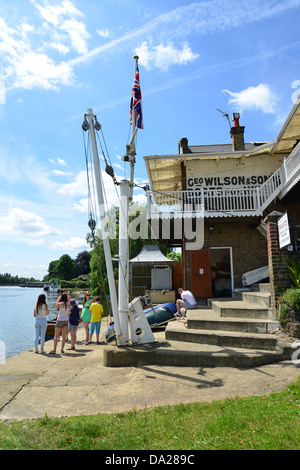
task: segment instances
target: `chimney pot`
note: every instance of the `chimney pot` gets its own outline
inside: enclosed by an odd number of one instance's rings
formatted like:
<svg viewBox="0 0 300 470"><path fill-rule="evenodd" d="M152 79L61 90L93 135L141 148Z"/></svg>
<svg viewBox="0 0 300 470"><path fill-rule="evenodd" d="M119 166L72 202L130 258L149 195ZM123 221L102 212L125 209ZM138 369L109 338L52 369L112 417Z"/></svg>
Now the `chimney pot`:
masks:
<svg viewBox="0 0 300 470"><path fill-rule="evenodd" d="M234 127L239 127L239 123L240 113L233 113L232 118L232 119L234 123Z"/></svg>
<svg viewBox="0 0 300 470"><path fill-rule="evenodd" d="M232 138L232 147L234 151L241 150L245 150L244 137L244 131L245 127L244 126L240 126L239 122L240 114L238 113L233 113L232 117L233 119L234 125L235 126L231 127L230 133Z"/></svg>

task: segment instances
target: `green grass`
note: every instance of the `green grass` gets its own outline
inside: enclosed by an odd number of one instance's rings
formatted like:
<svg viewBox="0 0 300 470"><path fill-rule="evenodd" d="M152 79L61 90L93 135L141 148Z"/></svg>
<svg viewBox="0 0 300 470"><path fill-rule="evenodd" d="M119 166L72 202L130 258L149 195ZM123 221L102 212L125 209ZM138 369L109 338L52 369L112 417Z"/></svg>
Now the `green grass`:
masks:
<svg viewBox="0 0 300 470"><path fill-rule="evenodd" d="M4 422L0 424L0 450L18 449L23 450L59 450L63 449L102 450L218 450L226 449L243 450L298 450L300 446L299 442L300 430L300 378L281 392L263 396L222 400L209 403L197 403L153 408L119 414L74 417L68 418L51 418L46 416L40 419L18 422Z"/></svg>

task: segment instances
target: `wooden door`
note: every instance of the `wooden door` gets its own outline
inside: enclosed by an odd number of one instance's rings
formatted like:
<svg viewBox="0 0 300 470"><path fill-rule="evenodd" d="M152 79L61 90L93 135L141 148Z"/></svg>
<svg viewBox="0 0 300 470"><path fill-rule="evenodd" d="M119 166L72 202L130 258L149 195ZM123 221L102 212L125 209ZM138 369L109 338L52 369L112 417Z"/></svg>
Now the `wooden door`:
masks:
<svg viewBox="0 0 300 470"><path fill-rule="evenodd" d="M190 253L191 277L191 290L195 298L208 298L212 297L212 289L211 268L210 249L206 248L207 249L195 250L191 250Z"/></svg>

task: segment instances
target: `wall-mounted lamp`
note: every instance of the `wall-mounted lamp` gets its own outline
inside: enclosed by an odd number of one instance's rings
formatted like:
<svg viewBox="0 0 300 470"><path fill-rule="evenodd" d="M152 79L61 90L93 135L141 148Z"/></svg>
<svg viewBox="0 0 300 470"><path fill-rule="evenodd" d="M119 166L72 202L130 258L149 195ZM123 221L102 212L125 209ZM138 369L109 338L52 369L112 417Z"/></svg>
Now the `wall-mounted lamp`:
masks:
<svg viewBox="0 0 300 470"><path fill-rule="evenodd" d="M214 226L210 226L209 229L209 233L212 234L214 230Z"/></svg>

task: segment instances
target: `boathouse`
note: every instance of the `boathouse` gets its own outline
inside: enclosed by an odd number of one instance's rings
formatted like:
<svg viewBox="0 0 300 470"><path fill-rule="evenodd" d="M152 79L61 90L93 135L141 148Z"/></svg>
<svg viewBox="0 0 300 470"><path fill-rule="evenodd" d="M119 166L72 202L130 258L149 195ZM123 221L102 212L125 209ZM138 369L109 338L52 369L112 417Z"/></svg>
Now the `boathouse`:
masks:
<svg viewBox="0 0 300 470"><path fill-rule="evenodd" d="M181 279L183 287L191 290L198 299L216 297L231 297L234 290L243 288L243 274L258 269L267 273L274 285L272 254L271 246L275 235L271 235L270 226L275 221L277 237L277 221L281 215L287 214L291 236L291 243L283 249L299 254L300 246L300 196L300 103L297 99L276 138L268 142L245 142L245 127L240 124L240 114L234 112L229 142L222 145L190 145L188 138L180 138L178 146L178 154L144 156L150 184L150 189L147 195L148 219L158 241L174 248L178 246L182 250ZM282 270L278 263L277 272ZM189 233L185 230L189 225Z"/></svg>

